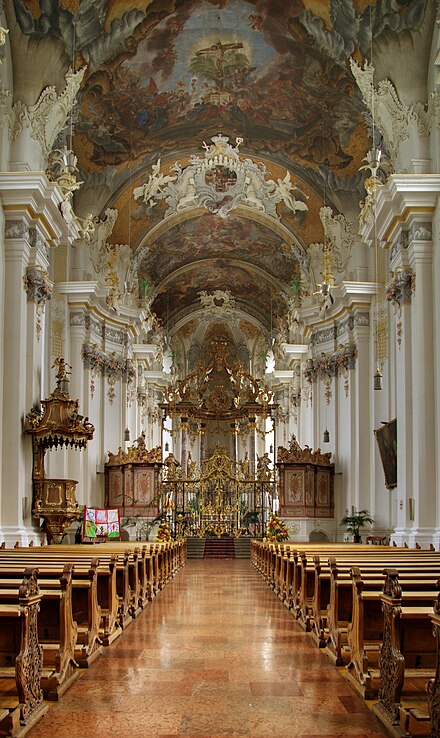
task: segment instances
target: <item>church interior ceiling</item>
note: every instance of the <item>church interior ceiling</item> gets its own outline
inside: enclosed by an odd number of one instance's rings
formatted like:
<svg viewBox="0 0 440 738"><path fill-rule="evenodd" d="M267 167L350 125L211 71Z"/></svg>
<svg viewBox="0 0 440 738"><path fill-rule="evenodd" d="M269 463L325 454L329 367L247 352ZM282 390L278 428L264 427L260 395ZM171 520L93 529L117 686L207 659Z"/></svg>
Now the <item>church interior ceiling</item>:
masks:
<svg viewBox="0 0 440 738"><path fill-rule="evenodd" d="M374 55L377 78L389 77L403 99L426 101L425 81L435 8L434 0L73 0L46 2L31 0L6 0L5 7L10 29L14 69L14 97L32 105L44 87L52 83L62 90L68 66L87 67L75 107L73 144L83 185L75 195L75 210L83 218L94 202L94 216L103 218L106 208L117 208L119 216L109 242L129 245L133 254L138 253L138 282L149 286L153 299L151 308L163 326L169 319L197 323L201 292L227 291L249 336L257 320L268 333L270 315L286 316L292 283L298 285L306 271L310 244L324 240L319 211L326 204L356 224L365 176L359 169L370 146L371 122L348 64L351 56L360 63ZM166 174L177 161L183 166L220 132L232 143L241 138L240 156L263 163L274 180L288 173L307 207L293 211L280 202L276 218L239 207L223 219L199 208L166 219L163 201L151 205L133 200L133 189L146 181L158 159ZM319 268L303 288L311 292L320 280Z"/></svg>

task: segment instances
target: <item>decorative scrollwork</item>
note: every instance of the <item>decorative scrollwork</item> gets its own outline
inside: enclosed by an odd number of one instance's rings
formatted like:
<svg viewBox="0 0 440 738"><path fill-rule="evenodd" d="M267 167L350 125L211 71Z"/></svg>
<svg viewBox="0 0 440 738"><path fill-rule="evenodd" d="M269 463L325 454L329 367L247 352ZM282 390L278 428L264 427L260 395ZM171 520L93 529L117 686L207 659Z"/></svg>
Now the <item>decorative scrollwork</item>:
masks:
<svg viewBox="0 0 440 738"><path fill-rule="evenodd" d="M203 144L205 151L204 158L192 155L188 166L182 168L180 162L175 162L170 170L173 174L162 173L160 158L153 166L146 183L134 189L134 198L143 202L150 208L163 199L168 206L164 218L189 208L203 207L222 218L228 217L229 213L240 205L279 219L276 207L281 201L292 213L309 210L304 200L308 198L291 180L290 171L282 179L266 179L267 171L264 163L240 158L239 147L243 139L237 138L235 147L229 143L229 138L219 134L211 138L212 144ZM297 199L294 195L297 191L304 199Z"/></svg>

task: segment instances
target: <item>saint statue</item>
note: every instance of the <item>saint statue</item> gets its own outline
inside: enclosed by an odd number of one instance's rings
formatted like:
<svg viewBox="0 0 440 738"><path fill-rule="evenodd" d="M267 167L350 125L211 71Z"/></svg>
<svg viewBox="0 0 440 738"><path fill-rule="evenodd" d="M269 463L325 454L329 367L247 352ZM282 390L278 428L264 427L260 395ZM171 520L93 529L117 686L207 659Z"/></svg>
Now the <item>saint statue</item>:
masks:
<svg viewBox="0 0 440 738"><path fill-rule="evenodd" d="M268 453L266 451L262 457L258 457L257 468L257 480L262 481L269 481L271 477L270 460Z"/></svg>
<svg viewBox="0 0 440 738"><path fill-rule="evenodd" d="M249 479L249 464L248 453L246 450L244 459L240 462L240 467L241 475L243 479Z"/></svg>

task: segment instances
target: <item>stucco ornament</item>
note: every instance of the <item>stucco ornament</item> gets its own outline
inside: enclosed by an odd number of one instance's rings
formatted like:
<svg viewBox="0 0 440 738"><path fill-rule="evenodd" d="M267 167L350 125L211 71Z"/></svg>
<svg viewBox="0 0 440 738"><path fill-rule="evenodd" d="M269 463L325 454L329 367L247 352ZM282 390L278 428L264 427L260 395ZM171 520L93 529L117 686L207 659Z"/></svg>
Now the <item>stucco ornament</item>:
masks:
<svg viewBox="0 0 440 738"><path fill-rule="evenodd" d="M12 94L4 88L0 93L0 125L8 125L11 140L15 139L25 127L31 128L31 136L40 143L45 156L49 156L57 136L65 126L69 115L76 101L76 97L87 67L83 68L74 73L71 69L65 74L66 85L63 91L58 95L55 86L48 86L42 91L36 105L28 106L18 101L12 105Z"/></svg>
<svg viewBox="0 0 440 738"><path fill-rule="evenodd" d="M1 47L5 46L7 38L7 34L9 33L9 29L4 28L0 25L0 47ZM2 64L3 60L4 59L0 58L0 64Z"/></svg>
<svg viewBox="0 0 440 738"><path fill-rule="evenodd" d="M314 295L317 295L321 316L334 304L334 299L331 291L334 286L334 273L343 274L346 269L350 258L352 246L356 236L351 232L351 225L342 214L334 215L332 209L328 206L322 206L319 213L324 232L324 242L309 244L309 255L310 263L315 275L320 271L322 281Z"/></svg>
<svg viewBox="0 0 440 738"><path fill-rule="evenodd" d="M373 65L365 62L363 68L351 57L350 62L351 70L362 95L364 103L374 118L383 136L386 148L389 152L393 165L395 165L399 149L401 143L409 138L409 124L415 121L418 127L419 136L427 136L432 122L436 115L438 107L436 96L431 96L427 106L419 102L409 105L405 105L401 102L394 86L390 80L386 79L380 81L376 87L373 80L375 70Z"/></svg>
<svg viewBox="0 0 440 738"><path fill-rule="evenodd" d="M101 286L110 288L107 298L107 303L117 312L128 288L127 277L131 259L131 250L128 244L110 244L107 240L112 232L118 216L118 210L108 208L105 212L105 217L101 220L97 218L93 219L94 231L90 229L85 240L89 243L91 261L99 283Z"/></svg>
<svg viewBox="0 0 440 738"><path fill-rule="evenodd" d="M328 206L322 206L319 212L326 239L332 244L332 266L335 272L339 273L343 273L347 266L351 253L352 247L355 237L351 230L351 225L342 213L334 215L332 209Z"/></svg>
<svg viewBox="0 0 440 738"><path fill-rule="evenodd" d="M283 203L293 213L308 210L307 197L292 181L288 170L284 178L266 179L268 173L264 163L241 158L239 154L239 147L244 139L236 138L236 146L229 143L229 138L219 134L211 138L212 144L202 143L205 150L204 158L194 155L190 156L190 164L183 168L177 160L169 170L174 174L165 174L160 170L161 159L153 165L151 174L145 184L134 189L134 199L143 201L149 207L153 207L159 200L164 200L168 207L164 214L165 218L189 208L204 208L224 219L229 213L240 205L265 214L276 219L281 217L277 212L277 205ZM303 199L296 199L295 193L300 193Z"/></svg>
<svg viewBox="0 0 440 738"><path fill-rule="evenodd" d="M202 307L212 310L218 313L224 314L232 311L235 307L235 301L229 291L225 290L215 290L213 293L209 294L205 291L199 292L199 296Z"/></svg>

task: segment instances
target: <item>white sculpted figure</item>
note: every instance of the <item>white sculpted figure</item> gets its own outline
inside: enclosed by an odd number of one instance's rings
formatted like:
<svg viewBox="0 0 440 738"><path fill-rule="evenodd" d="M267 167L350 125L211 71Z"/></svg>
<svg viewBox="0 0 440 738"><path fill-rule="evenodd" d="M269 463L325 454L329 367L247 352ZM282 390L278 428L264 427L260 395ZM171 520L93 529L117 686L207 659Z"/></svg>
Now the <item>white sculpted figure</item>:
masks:
<svg viewBox="0 0 440 738"><path fill-rule="evenodd" d="M157 204L156 200L161 199L164 195L163 189L171 182L175 181L177 177L174 175L165 175L160 171L161 159L159 159L156 163L152 165L152 172L149 176L148 181L143 185L134 189L133 193L134 199L138 200L141 199L151 207Z"/></svg>
<svg viewBox="0 0 440 738"><path fill-rule="evenodd" d="M320 210L320 217L328 242L333 244L333 263L339 273L342 273L346 268L351 252L351 248L354 240L354 236L350 229L350 225L342 214L333 215L332 209L328 206L323 206Z"/></svg>
<svg viewBox="0 0 440 738"><path fill-rule="evenodd" d="M290 172L288 170L284 178L285 179L277 178L277 192L288 208L290 208L293 212L300 211L304 211L308 210L307 204L301 201L295 199L292 193L293 190L298 190L298 187L291 182Z"/></svg>

